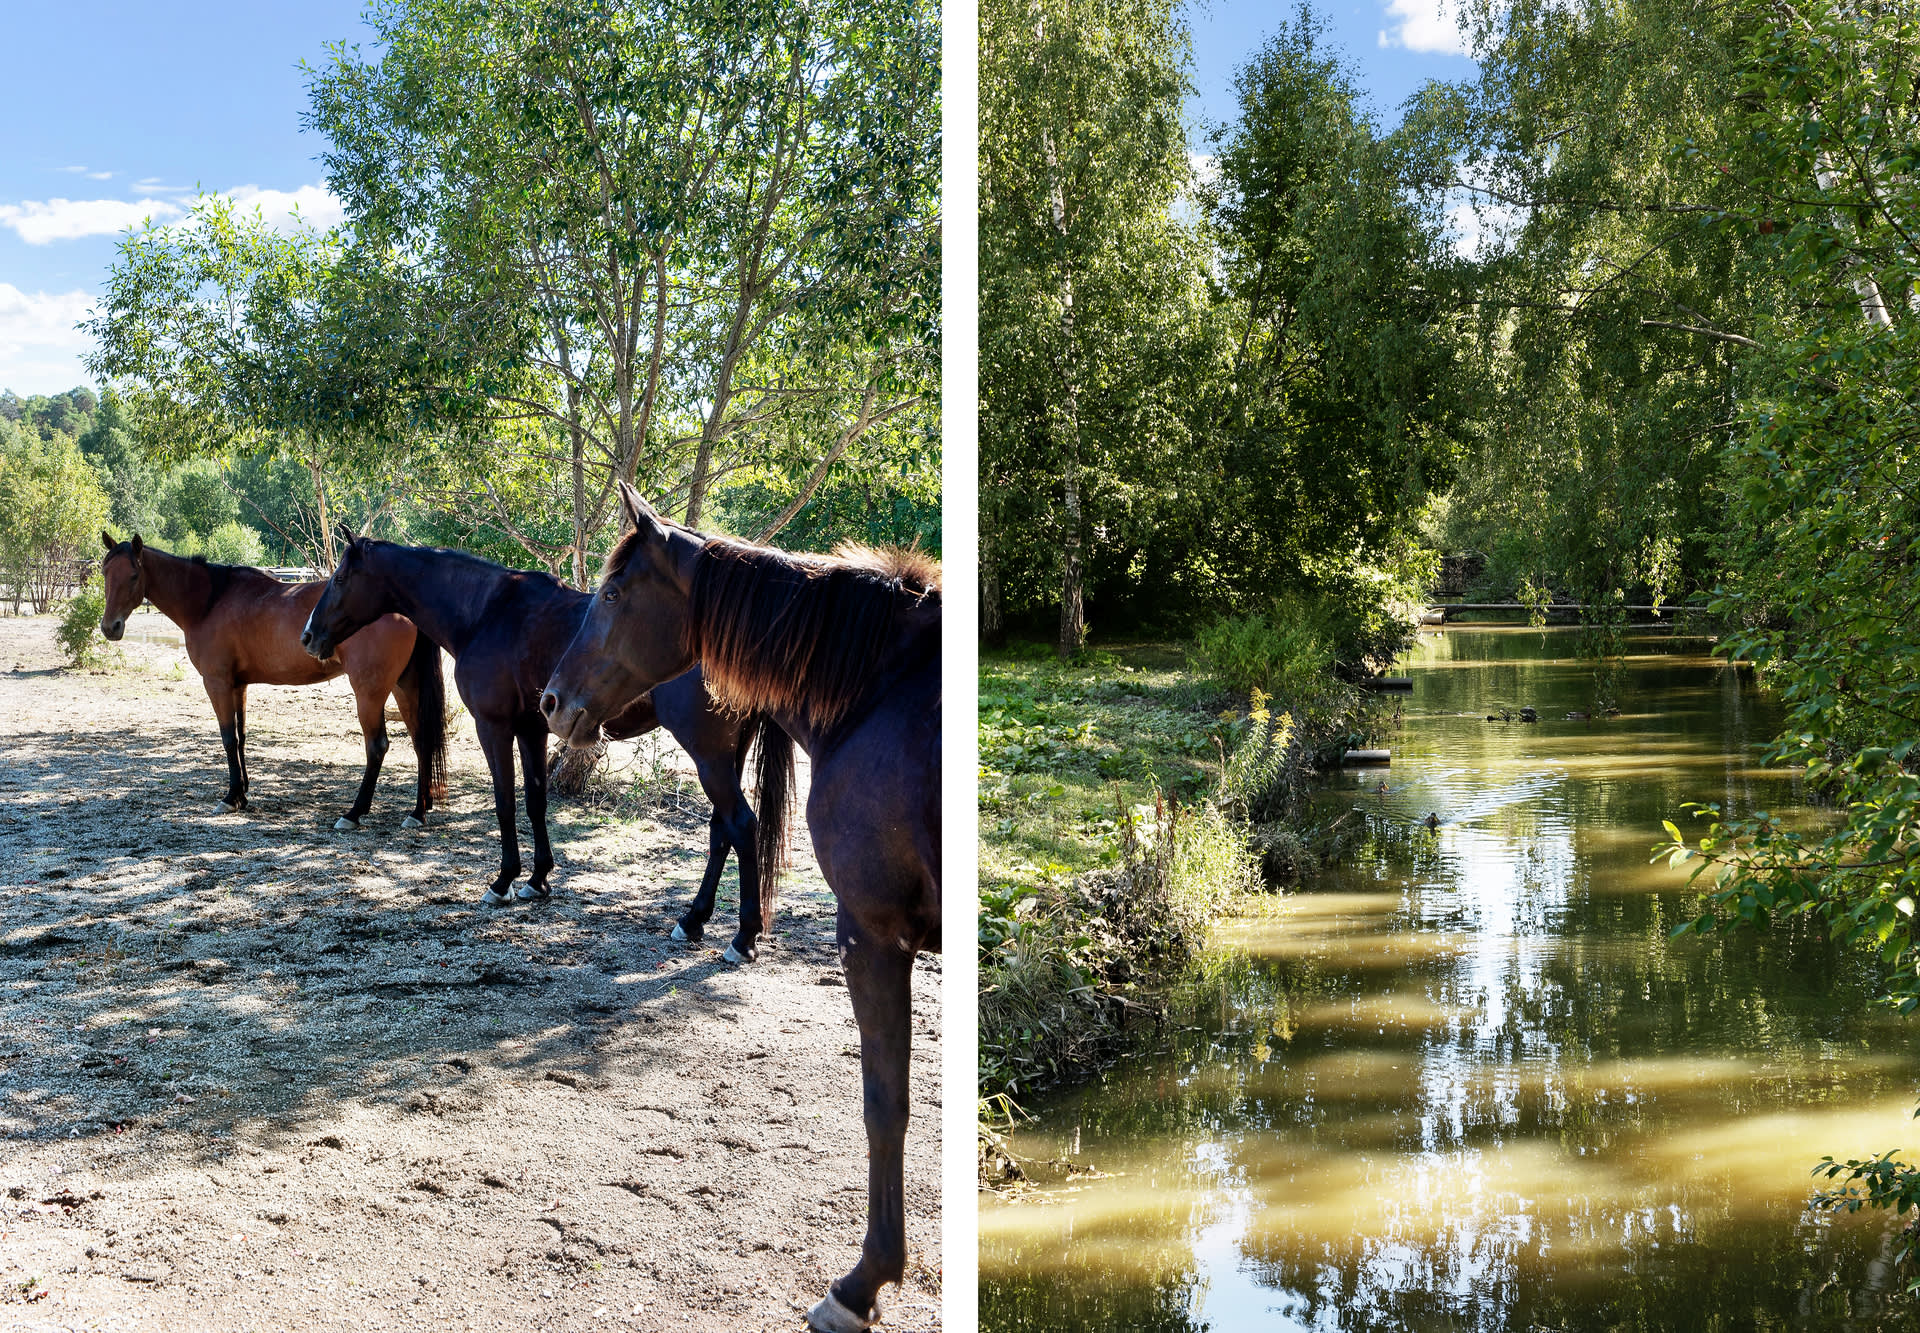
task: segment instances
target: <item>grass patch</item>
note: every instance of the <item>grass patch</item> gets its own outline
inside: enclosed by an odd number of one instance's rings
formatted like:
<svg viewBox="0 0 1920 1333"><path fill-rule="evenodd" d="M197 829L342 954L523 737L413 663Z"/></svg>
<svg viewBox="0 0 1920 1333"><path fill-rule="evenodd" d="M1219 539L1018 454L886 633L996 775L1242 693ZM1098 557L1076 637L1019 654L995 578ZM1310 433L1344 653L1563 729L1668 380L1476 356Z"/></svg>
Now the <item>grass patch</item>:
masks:
<svg viewBox="0 0 1920 1333"><path fill-rule="evenodd" d="M1221 653L1162 642L1112 645L1064 663L1036 644L982 654L979 700L980 968L980 1121L982 1176L991 1183L1008 1167L997 1137L1027 1094L1084 1073L1124 1050L1128 1025L1158 1014L1163 1001L1204 958L1210 923L1264 884L1298 877L1317 863L1313 839L1298 826L1306 816L1306 784L1328 755L1390 723L1360 691L1335 679L1331 659L1318 655L1315 668L1265 676L1291 693L1284 707L1257 684L1243 696L1192 663L1217 664ZM1258 643L1235 659L1243 664L1258 657Z"/></svg>

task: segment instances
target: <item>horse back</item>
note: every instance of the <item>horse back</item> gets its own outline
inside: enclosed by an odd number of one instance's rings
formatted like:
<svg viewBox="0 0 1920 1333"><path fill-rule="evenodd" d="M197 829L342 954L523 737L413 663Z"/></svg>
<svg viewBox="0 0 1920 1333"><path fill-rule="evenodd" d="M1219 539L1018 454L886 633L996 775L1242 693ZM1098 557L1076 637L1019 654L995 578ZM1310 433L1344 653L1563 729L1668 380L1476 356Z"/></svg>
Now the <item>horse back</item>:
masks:
<svg viewBox="0 0 1920 1333"><path fill-rule="evenodd" d="M223 677L241 683L304 685L331 679L372 655L386 656L398 651L402 664L412 649L412 624L399 616L386 616L344 641L328 660L315 660L299 642L307 619L326 586L325 581L289 584L259 572L236 569L223 593L187 638L189 656L203 676Z"/></svg>

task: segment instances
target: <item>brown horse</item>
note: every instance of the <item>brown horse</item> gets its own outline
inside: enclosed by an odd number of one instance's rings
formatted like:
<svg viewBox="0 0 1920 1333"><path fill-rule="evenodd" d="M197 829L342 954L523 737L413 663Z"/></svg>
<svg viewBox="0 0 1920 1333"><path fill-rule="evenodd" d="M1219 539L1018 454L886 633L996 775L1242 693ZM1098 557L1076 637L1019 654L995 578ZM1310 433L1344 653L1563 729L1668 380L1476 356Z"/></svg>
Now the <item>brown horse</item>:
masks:
<svg viewBox="0 0 1920 1333"><path fill-rule="evenodd" d="M231 782L215 813L247 809L250 782L245 754L247 688L252 684L305 685L347 674L355 694L367 759L354 805L334 825L335 829L355 829L369 808L388 745L384 708L390 694L413 741L419 769L417 803L404 822L407 827L420 827L434 802L445 800L446 728L444 685L439 648L400 616L388 616L345 641L325 661L317 661L301 647L301 628L326 582L286 583L256 569L183 558L145 546L139 534L119 544L103 531L106 596L100 628L107 640L121 639L128 614L147 600L182 629L189 659L198 671L217 717Z"/></svg>
<svg viewBox="0 0 1920 1333"><path fill-rule="evenodd" d="M851 1333L871 1325L880 1288L905 1275L904 1166L911 1028L911 970L917 953L940 947L940 597L937 567L918 554L843 548L836 558L802 557L700 534L662 520L624 483L620 492L634 527L608 557L598 594L539 702L551 730L574 744L591 743L602 719L627 699L700 663L714 697L731 709L765 711L814 761L807 818L820 868L838 903L836 936L861 1040L865 1119L869 1143L869 1224L859 1263L809 1313L809 1324L826 1333ZM782 817L771 802L762 802L762 824Z"/></svg>

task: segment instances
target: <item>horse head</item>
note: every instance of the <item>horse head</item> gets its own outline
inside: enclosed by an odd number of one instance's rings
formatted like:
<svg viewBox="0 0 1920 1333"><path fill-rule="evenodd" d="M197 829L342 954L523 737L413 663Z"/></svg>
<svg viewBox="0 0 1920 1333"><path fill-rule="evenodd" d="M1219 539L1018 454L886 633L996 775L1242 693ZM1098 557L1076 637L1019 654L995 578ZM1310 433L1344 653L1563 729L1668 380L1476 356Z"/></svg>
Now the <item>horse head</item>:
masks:
<svg viewBox="0 0 1920 1333"><path fill-rule="evenodd" d="M126 542L116 543L104 529L100 534L106 551L102 566L105 589L105 599L100 625L101 634L110 641L119 641L123 636L128 615L140 606L147 596L147 575L143 561L144 545L138 533Z"/></svg>

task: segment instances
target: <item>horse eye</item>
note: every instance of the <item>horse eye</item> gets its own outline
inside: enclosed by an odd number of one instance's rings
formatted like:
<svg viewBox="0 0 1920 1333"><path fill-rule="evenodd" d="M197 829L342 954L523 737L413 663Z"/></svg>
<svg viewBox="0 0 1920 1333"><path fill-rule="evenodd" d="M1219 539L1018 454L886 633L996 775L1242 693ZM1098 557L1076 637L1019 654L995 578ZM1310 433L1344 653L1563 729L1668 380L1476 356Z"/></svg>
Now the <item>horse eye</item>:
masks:
<svg viewBox="0 0 1920 1333"><path fill-rule="evenodd" d="M603 589L602 595L604 600L611 602L617 600L618 593L616 588L610 586Z"/></svg>

